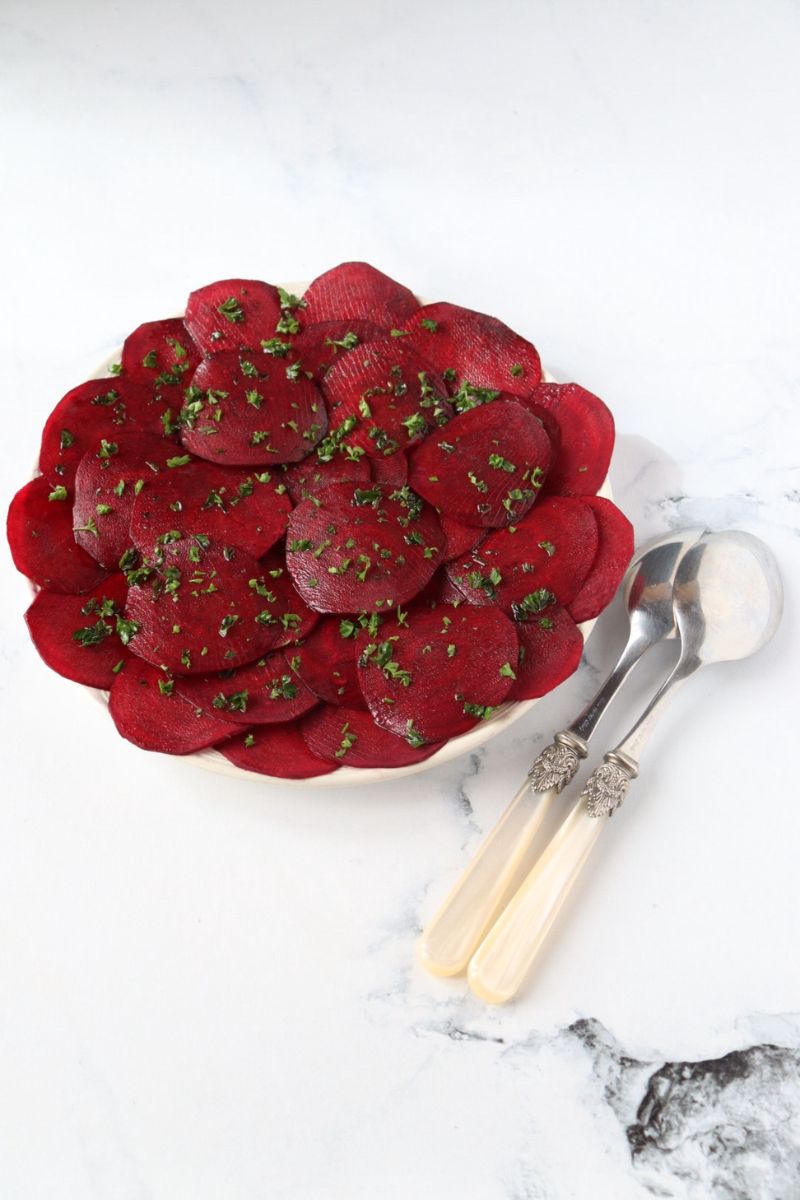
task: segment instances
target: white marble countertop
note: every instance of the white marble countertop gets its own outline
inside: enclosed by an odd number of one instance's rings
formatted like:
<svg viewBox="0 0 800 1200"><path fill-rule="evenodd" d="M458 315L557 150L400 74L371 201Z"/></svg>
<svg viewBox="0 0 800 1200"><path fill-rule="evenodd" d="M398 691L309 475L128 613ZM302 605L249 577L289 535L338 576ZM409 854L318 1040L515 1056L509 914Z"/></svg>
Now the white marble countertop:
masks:
<svg viewBox="0 0 800 1200"><path fill-rule="evenodd" d="M602 394L618 419L613 485L640 538L686 523L745 527L771 544L784 572L788 605L780 634L756 661L707 671L662 724L633 795L601 842L534 980L512 1007L486 1009L457 981L433 981L414 964L417 932L519 783L537 745L580 707L620 642L620 613L601 618L579 674L482 753L404 782L341 794L232 782L135 749L115 736L104 713L40 663L21 624L27 589L2 549L0 893L0 1192L11 1200L643 1200L654 1197L790 1200L800 1194L800 957L797 953L800 815L789 764L796 734L797 628L794 597L800 583L798 101L799 9L787 0L655 4L521 3L304 5L5 0L0 25L3 252L0 470L4 505L27 474L46 412L131 326L172 311L192 287L228 275L303 279L347 258L366 258L422 293L491 310L536 341L549 368Z"/></svg>

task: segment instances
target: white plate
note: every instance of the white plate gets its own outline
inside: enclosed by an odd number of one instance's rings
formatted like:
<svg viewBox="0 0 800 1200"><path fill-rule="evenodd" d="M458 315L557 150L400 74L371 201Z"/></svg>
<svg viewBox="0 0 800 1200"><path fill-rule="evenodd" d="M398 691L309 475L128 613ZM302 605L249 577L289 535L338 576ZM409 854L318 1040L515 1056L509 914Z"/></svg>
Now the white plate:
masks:
<svg viewBox="0 0 800 1200"><path fill-rule="evenodd" d="M195 765L231 777L241 777L288 786L317 787L324 788L371 784L412 775L451 761L480 747L512 725L533 708L537 699L501 705L490 718L467 732L450 739L434 754L426 760L403 767L387 768L364 768L340 767L330 774L301 780L291 780L242 769L235 766L214 749L203 750L183 757ZM107 376L111 364L119 360L122 347L117 347L96 369L89 378L103 378ZM307 286L307 282L281 284L288 291L301 296ZM90 693L107 707L108 693L87 687ZM585 641L596 623L594 619L579 625ZM612 499L610 483L607 477L598 495ZM544 380L556 382L547 371L543 371ZM421 305L430 302L420 299Z"/></svg>

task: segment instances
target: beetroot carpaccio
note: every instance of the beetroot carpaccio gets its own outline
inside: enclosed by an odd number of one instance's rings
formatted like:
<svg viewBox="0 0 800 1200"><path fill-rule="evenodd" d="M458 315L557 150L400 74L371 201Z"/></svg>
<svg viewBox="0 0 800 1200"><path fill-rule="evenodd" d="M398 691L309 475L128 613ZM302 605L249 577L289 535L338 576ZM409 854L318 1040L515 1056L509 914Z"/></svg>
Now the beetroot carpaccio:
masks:
<svg viewBox="0 0 800 1200"><path fill-rule="evenodd" d="M400 767L420 762L507 703L538 696L560 684L578 665L583 638L576 622L594 618L612 598L632 550L631 524L608 500L596 499L614 446L614 420L601 399L578 385L544 381L536 347L497 318L442 302L420 306L409 289L366 263L345 263L316 278L301 296L259 280L227 279L196 289L187 300L184 317L146 321L131 333L107 377L79 383L57 402L44 427L38 476L21 487L8 512L8 537L15 564L38 591L25 617L35 645L47 665L67 678L109 692L109 710L120 734L143 749L183 755L213 746L238 767L276 778L309 779L346 767Z"/></svg>

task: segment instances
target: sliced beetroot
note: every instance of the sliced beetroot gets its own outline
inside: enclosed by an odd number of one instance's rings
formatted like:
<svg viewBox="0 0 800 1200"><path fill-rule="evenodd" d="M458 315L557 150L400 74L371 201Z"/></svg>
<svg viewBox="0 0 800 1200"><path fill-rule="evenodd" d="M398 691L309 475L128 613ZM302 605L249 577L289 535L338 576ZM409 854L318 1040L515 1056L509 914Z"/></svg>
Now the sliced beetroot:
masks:
<svg viewBox="0 0 800 1200"><path fill-rule="evenodd" d="M557 604L550 604L538 615L516 625L520 646L520 657L515 679L507 698L514 701L537 698L551 691L573 673L579 665L583 646L583 638L579 629L567 612Z"/></svg>
<svg viewBox="0 0 800 1200"><path fill-rule="evenodd" d="M359 768L384 767L399 767L413 764L427 759L441 747L442 742L416 746L410 745L406 739L398 737L375 724L371 714L363 710L326 705L322 705L303 719L300 729L305 742L312 753L332 765Z"/></svg>
<svg viewBox="0 0 800 1200"><path fill-rule="evenodd" d="M496 318L448 303L441 302L418 308L403 326L411 332L411 339L418 350L435 368L438 375L448 380L453 393L464 380L476 386L524 395L529 393L541 380L541 362L535 347Z"/></svg>
<svg viewBox="0 0 800 1200"><path fill-rule="evenodd" d="M105 578L107 572L76 543L73 528L71 489L61 483L53 487L43 475L27 483L14 497L9 508L7 523L7 534L13 560L17 569L42 588L54 592L80 594L89 591Z"/></svg>
<svg viewBox="0 0 800 1200"><path fill-rule="evenodd" d="M171 318L142 324L127 337L123 345L121 357L122 375L126 381L134 381L148 386L151 390L161 392L169 400L174 392L186 387L200 360L200 355L181 318Z"/></svg>
<svg viewBox="0 0 800 1200"><path fill-rule="evenodd" d="M446 564L439 568L426 586L414 599L415 606L424 606L432 608L445 603L452 604L456 606L469 603L464 594L447 575Z"/></svg>
<svg viewBox="0 0 800 1200"><path fill-rule="evenodd" d="M254 725L285 722L296 718L311 710L318 702L317 698L291 670L282 651L275 651L253 663L231 670L176 680L175 686L180 695L205 711L240 725Z"/></svg>
<svg viewBox="0 0 800 1200"><path fill-rule="evenodd" d="M109 711L120 735L141 749L179 755L187 754L216 744L240 730L240 726L216 716L208 715L185 700L175 691L173 681L162 671L132 657L115 679L109 695Z"/></svg>
<svg viewBox="0 0 800 1200"><path fill-rule="evenodd" d="M592 566L598 546L597 523L591 508L581 500L564 497L544 497L519 524L490 532L479 547L466 556L447 564L448 575L474 605L494 604L521 619L536 615L544 606L556 600L566 607L578 593Z"/></svg>
<svg viewBox="0 0 800 1200"><path fill-rule="evenodd" d="M303 370L310 373L315 382L321 382L333 364L349 354L362 355L365 343L389 338L389 332L370 321L360 320L343 320L339 321L327 321L305 327L292 341L291 345L287 342L276 342L276 350L301 363Z"/></svg>
<svg viewBox="0 0 800 1200"><path fill-rule="evenodd" d="M366 618L352 617L343 618L327 617L322 619L302 644L283 650L285 661L296 675L316 696L330 704L359 708L366 707L359 683L356 665L357 652L367 643Z"/></svg>
<svg viewBox="0 0 800 1200"><path fill-rule="evenodd" d="M25 615L30 635L38 652L47 665L62 676L90 687L109 689L130 656L116 633L116 618L123 610L127 586L124 575L118 573L107 578L90 593L78 596L40 591Z"/></svg>
<svg viewBox="0 0 800 1200"><path fill-rule="evenodd" d="M464 524L440 512L439 519L446 538L443 561L448 562L460 557L476 547L485 535L485 530L476 526Z"/></svg>
<svg viewBox="0 0 800 1200"><path fill-rule="evenodd" d="M322 389L329 407L330 433L321 450L333 439L339 445L362 448L371 458L387 458L420 442L429 432L446 423L452 412L443 384L437 382L430 367L403 339L369 343L362 355L351 354L333 364L323 381Z"/></svg>
<svg viewBox="0 0 800 1200"><path fill-rule="evenodd" d="M329 774L336 769L334 765L323 761L313 754L306 744L299 727L296 723L261 726L244 732L222 743L218 748L220 753L238 768L280 778L293 779L302 779Z"/></svg>
<svg viewBox="0 0 800 1200"><path fill-rule="evenodd" d="M300 460L310 453L327 429L327 414L322 397L315 384L302 375L287 375L288 369L281 360L266 356L248 357L237 352L223 352L201 363L192 379L192 399L184 409L181 439L186 448L201 458L230 465L272 465Z"/></svg>
<svg viewBox="0 0 800 1200"><path fill-rule="evenodd" d="M402 618L385 622L374 642L362 649L358 665L360 686L375 721L393 734L407 738L412 745L449 738L470 729L478 719L486 719L506 697L515 677L519 651L515 624L496 608L476 608L467 604L456 606L443 604L432 609L414 604Z"/></svg>
<svg viewBox="0 0 800 1200"><path fill-rule="evenodd" d="M333 483L349 482L367 485L372 477L369 462L366 456L350 457L344 454L336 454L331 460L321 461L317 454L311 454L301 461L287 468L283 478L293 502L297 503L310 496L314 496Z"/></svg>
<svg viewBox="0 0 800 1200"><path fill-rule="evenodd" d="M597 616L613 598L633 554L634 544L634 532L631 523L611 501L600 497L586 497L582 500L592 509L598 525L599 542L595 560L580 590L569 604L569 612L574 621L581 622Z"/></svg>
<svg viewBox="0 0 800 1200"><path fill-rule="evenodd" d="M102 442L98 450L87 452L79 464L75 476L75 498L73 508L73 524L76 541L107 570L115 570L123 553L129 547L131 539L131 516L135 502L160 474L174 474L185 465L179 448L162 438L125 429L114 443Z"/></svg>
<svg viewBox="0 0 800 1200"><path fill-rule="evenodd" d="M371 457L368 461L372 475L372 479L376 482L393 487L401 487L408 482L408 458L403 452L399 451L388 456Z"/></svg>
<svg viewBox="0 0 800 1200"><path fill-rule="evenodd" d="M130 536L135 545L145 553L150 553L158 538L175 529L186 535L208 535L213 539L237 546L258 558L283 536L291 507L281 472L222 466L201 460L193 460L164 471L150 481L136 498L131 519Z"/></svg>
<svg viewBox="0 0 800 1200"><path fill-rule="evenodd" d="M462 412L443 429L429 437L411 454L409 479L411 487L446 515L464 523L480 527L500 527L518 522L532 506L546 477L550 462L550 441L540 422L515 400L499 398L490 404Z"/></svg>
<svg viewBox="0 0 800 1200"><path fill-rule="evenodd" d="M553 460L546 486L547 493L592 497L602 485L607 475L614 444L615 431L613 417L603 401L577 384L541 383L524 402L543 421L553 441ZM553 437L554 426L559 432Z"/></svg>
<svg viewBox="0 0 800 1200"><path fill-rule="evenodd" d="M104 439L111 444L117 443L122 433L134 430L159 436L163 433L162 416L168 406L148 388L134 381L111 377L87 382L73 389L65 395L47 419L42 436L39 465L41 471L51 482L68 484L73 480L78 464L86 452L96 450Z"/></svg>
<svg viewBox="0 0 800 1200"><path fill-rule="evenodd" d="M277 288L270 284L255 280L230 279L212 283L191 293L188 299L184 320L185 325L195 343L204 354L213 354L247 347L255 351L263 340L270 340L281 332L278 327L284 323L281 297Z"/></svg>
<svg viewBox="0 0 800 1200"><path fill-rule="evenodd" d="M269 577L264 575L264 566L244 551L191 537L169 542L160 548L159 565L129 588L125 616L134 624L130 644L132 652L154 665L181 674L201 674L236 667L254 660L279 645L285 632Z"/></svg>
<svg viewBox="0 0 800 1200"><path fill-rule="evenodd" d="M416 309L418 302L410 290L365 262L348 262L340 265L317 277L309 286L304 295L307 323L356 319L370 321L388 330L402 326Z"/></svg>
<svg viewBox="0 0 800 1200"><path fill-rule="evenodd" d="M309 606L317 611L340 613L387 610L410 600L429 581L442 557L444 537L434 510L407 488L391 490L376 484L364 489L348 484L335 484L311 499L302 501L290 515L287 533L287 566L296 587Z"/></svg>

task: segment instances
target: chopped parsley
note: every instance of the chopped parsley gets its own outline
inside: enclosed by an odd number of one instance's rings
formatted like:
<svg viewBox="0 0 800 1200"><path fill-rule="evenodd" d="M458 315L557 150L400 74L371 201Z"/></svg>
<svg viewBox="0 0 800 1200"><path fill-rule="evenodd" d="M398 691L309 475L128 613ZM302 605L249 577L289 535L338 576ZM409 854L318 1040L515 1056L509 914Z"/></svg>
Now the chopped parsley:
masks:
<svg viewBox="0 0 800 1200"><path fill-rule="evenodd" d="M242 323L246 317L238 301L235 297L231 296L218 306L217 311L231 323Z"/></svg>
<svg viewBox="0 0 800 1200"><path fill-rule="evenodd" d="M68 497L68 493L66 487L62 485L58 485L48 494L48 501L65 501Z"/></svg>

